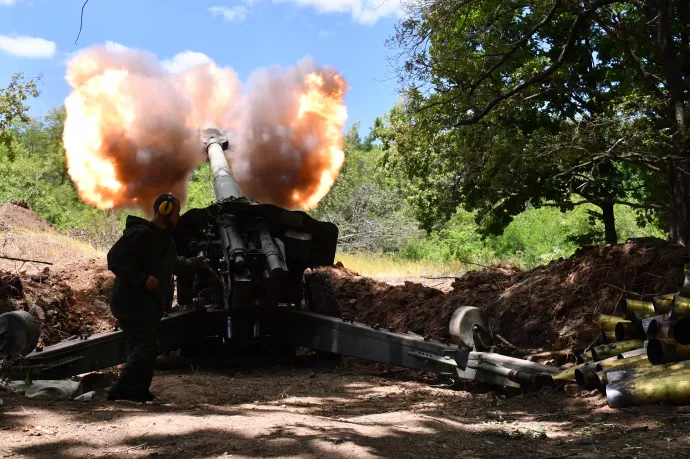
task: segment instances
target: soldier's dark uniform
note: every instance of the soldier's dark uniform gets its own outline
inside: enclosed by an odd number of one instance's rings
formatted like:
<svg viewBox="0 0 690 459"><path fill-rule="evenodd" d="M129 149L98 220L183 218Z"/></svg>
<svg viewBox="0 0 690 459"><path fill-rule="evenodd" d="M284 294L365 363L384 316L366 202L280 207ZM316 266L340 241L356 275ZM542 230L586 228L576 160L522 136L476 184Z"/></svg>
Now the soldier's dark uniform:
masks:
<svg viewBox="0 0 690 459"><path fill-rule="evenodd" d="M116 275L111 296L111 310L124 333L129 350L128 358L123 370L110 390L109 399L125 398L145 401L154 398L149 391L153 376L155 362L159 352L159 345L155 331L155 327L171 304L173 295L173 276L183 270L195 270L202 269L203 265L198 259L187 259L177 256L175 243L169 234L149 221L135 216L128 216L123 236L117 241L108 253L108 269ZM158 281L158 285L153 291L147 290L146 283L149 276L155 277Z"/></svg>

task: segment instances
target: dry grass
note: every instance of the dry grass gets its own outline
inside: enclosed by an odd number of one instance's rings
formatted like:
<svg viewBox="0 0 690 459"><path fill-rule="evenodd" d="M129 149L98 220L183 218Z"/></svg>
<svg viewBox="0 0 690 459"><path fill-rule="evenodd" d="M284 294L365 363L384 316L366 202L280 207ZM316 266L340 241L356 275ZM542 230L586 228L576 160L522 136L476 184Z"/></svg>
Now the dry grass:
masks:
<svg viewBox="0 0 690 459"><path fill-rule="evenodd" d="M43 261L54 263L61 263L85 259L103 257L106 253L87 242L83 242L67 235L25 231L19 232L0 233L0 255L19 258ZM364 276L384 279L389 278L417 278L427 276L454 276L477 267L465 266L459 262L455 261L447 263L428 261L408 261L397 259L387 255L364 253L345 253L339 252L336 256L336 261L340 261L348 268ZM18 268L21 263L11 262L0 260L0 267L13 270Z"/></svg>
<svg viewBox="0 0 690 459"><path fill-rule="evenodd" d="M86 243L76 240L65 235L39 232L24 231L20 232L0 233L0 255L11 257L43 261L53 263L59 263L105 256L103 252Z"/></svg>
<svg viewBox="0 0 690 459"><path fill-rule="evenodd" d="M364 276L378 278L402 278L413 277L415 278L427 276L431 277L436 276L454 276L477 267L465 266L460 261L453 261L448 263L428 261L408 261L397 259L387 255L363 253L343 253L339 252L336 256L336 262L340 261L346 267Z"/></svg>

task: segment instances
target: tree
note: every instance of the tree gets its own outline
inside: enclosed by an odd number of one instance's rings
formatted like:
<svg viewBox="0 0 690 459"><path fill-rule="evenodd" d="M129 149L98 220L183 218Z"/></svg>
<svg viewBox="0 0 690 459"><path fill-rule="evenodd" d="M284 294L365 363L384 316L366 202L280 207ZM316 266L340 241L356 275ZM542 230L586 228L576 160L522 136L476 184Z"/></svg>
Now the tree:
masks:
<svg viewBox="0 0 690 459"><path fill-rule="evenodd" d="M14 160L16 153L13 146L13 135L12 128L15 123L26 123L30 122L30 118L28 114L29 107L23 103L30 97L37 97L39 93L37 86L40 76L35 79L25 79L22 73L15 73L12 77L9 84L6 88L0 90L0 145L4 145L7 151L8 159Z"/></svg>
<svg viewBox="0 0 690 459"><path fill-rule="evenodd" d="M361 123L358 121L356 121L345 134L343 140L345 146L347 150L357 150L361 149L362 145L362 140L360 134L360 129Z"/></svg>
<svg viewBox="0 0 690 459"><path fill-rule="evenodd" d="M570 0L539 1L465 0L419 0L410 4L408 17L400 23L390 44L399 50L397 59L405 100L403 111L412 125L408 138L421 138L426 130L435 149L431 156L443 157L458 166L458 170L447 169L448 178L438 185L459 188L445 194L454 197L456 206L477 188L482 194L489 190L497 205L490 208L499 227L524 207L524 202L537 199L566 203L573 192L602 208L602 218L611 220L613 203L625 203L666 215L669 229L675 242L688 243L690 208L687 174L690 154L686 123L686 106L690 71L689 2L669 0L626 1L596 0L583 3ZM663 203L631 199L645 191L658 193L659 175L667 182ZM417 142L412 149L398 143L395 151L406 158L424 147ZM598 137L569 137L579 142L565 142L569 134L586 132L591 127ZM400 135L389 131L383 138L396 143ZM390 120L378 124L378 132L393 125ZM496 139L515 143L495 145ZM476 174L484 175L477 183Z"/></svg>
<svg viewBox="0 0 690 459"><path fill-rule="evenodd" d="M66 161L66 154L63 141L63 134L66 117L66 109L64 105L60 107L52 109L46 117L45 122L46 133L47 135L48 150L52 153L50 157L50 168L59 178L59 183L64 184L68 179L68 173Z"/></svg>
<svg viewBox="0 0 690 459"><path fill-rule="evenodd" d="M51 110L44 120L31 119L26 126L15 129L15 134L18 140L23 147L25 155L34 160L42 162L45 173L43 178L54 184L64 185L68 180L68 174L65 151L63 143L63 134L66 115L66 107L62 106Z"/></svg>
<svg viewBox="0 0 690 459"><path fill-rule="evenodd" d="M359 250L377 252L397 252L411 238L416 235L419 231L406 203L399 181L380 167L381 149L362 142L359 132L359 123L355 122L344 138L346 159L339 176L329 193L310 214L317 219L335 223L340 230L339 247L344 250Z"/></svg>
<svg viewBox="0 0 690 459"><path fill-rule="evenodd" d="M385 159L390 167L403 170L412 184L408 190L417 211L417 217L428 231L434 230L457 211L458 205L475 214L480 231L485 235L500 234L516 215L524 211L530 206L553 205L564 211L585 203L595 203L602 211L591 215L604 223L604 239L611 244L617 241L613 204L635 190L639 193L644 187L637 169L601 162L585 170L571 170L574 166L583 164L578 159L585 148L594 149L604 134L591 129L581 133L579 124L561 122L491 123L485 121L459 129L438 131L427 110L411 114L403 104L398 104L387 116L378 120L374 131L388 153ZM577 200L572 199L573 193L579 196Z"/></svg>

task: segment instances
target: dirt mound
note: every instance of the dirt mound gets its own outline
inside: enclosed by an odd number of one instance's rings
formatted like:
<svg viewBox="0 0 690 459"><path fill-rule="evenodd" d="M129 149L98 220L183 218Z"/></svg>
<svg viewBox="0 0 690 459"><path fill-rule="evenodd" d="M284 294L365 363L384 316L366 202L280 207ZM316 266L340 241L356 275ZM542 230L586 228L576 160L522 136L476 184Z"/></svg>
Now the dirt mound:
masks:
<svg viewBox="0 0 690 459"><path fill-rule="evenodd" d="M28 204L24 201L12 201L8 203L0 204L0 231L5 232L16 231L48 232L57 233L57 229L46 221L32 210Z"/></svg>
<svg viewBox="0 0 690 459"><path fill-rule="evenodd" d="M417 284L407 283L403 286L393 286L362 277L340 265L327 270L331 275L343 314L371 325L377 324L400 331L412 331L439 339L449 339L447 328L452 314L457 307L466 305L479 307L487 313L492 330L520 348L553 350L588 346L597 337L596 320L599 313L613 314L621 297L648 299L655 295L674 292L683 278L683 265L690 260L690 253L687 248L657 239L639 239L615 246L581 248L569 259L556 261L528 272L519 272L513 267L501 266L470 272L455 280L452 291L447 293Z"/></svg>
<svg viewBox="0 0 690 459"><path fill-rule="evenodd" d="M72 289L75 301L72 311L80 317L90 320L91 331L103 331L112 329L115 322L109 308L109 302L115 276L107 269L107 261L103 258L94 258L57 266L57 278Z"/></svg>
<svg viewBox="0 0 690 459"><path fill-rule="evenodd" d="M434 315L438 314L438 310L447 295L437 289L410 282L395 286L361 276L339 264L332 268L325 268L330 276L337 295L342 314L363 323L371 325L378 325L398 331L412 331L416 333L430 333L434 322ZM443 333L433 333L440 338Z"/></svg>
<svg viewBox="0 0 690 459"><path fill-rule="evenodd" d="M42 269L43 265L31 263L0 261L0 313L20 309L28 311L41 323L41 345L53 344L71 336L108 330L113 328L115 321L109 310L108 304L114 278L108 270L104 258L84 258L85 251L68 238L60 235L58 230L34 212L24 200L0 204L0 232L14 233L4 238L1 253L7 256L59 262L50 268ZM51 249L44 253L36 247ZM2 268L10 269L15 273L4 272Z"/></svg>
<svg viewBox="0 0 690 459"><path fill-rule="evenodd" d="M108 270L106 258L91 258L67 263L59 264L55 266L55 276L75 290L80 291L90 290L98 293L104 296L109 297L114 279L113 273Z"/></svg>
<svg viewBox="0 0 690 459"><path fill-rule="evenodd" d="M114 325L114 320L108 310L107 299L109 292L107 279L86 288L74 289L64 281L63 273L54 274L47 268L39 274L30 276L24 275L19 276L9 273L0 271L0 313L22 309L32 314L41 323L41 334L39 345L50 345L75 335L85 333L89 334L112 329Z"/></svg>

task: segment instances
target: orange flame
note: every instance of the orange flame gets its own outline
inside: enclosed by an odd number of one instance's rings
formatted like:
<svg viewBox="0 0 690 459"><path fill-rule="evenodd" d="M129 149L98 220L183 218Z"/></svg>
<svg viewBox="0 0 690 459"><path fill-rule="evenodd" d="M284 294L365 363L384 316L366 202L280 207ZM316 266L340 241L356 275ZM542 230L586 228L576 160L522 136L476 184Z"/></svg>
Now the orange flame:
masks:
<svg viewBox="0 0 690 459"><path fill-rule="evenodd" d="M274 68L258 71L249 77L238 114L237 122L231 133L232 150L229 154L232 170L243 194L260 202L274 204L285 208L308 210L315 208L319 202L330 190L337 178L344 161L342 130L347 119L347 111L344 104L344 98L347 86L340 74L332 68L320 68L306 58L289 69Z"/></svg>
<svg viewBox="0 0 690 459"><path fill-rule="evenodd" d="M314 209L330 190L338 176L345 159L343 148L342 130L348 118L347 110L343 102L345 90L345 82L337 75L333 75L333 79L338 85L330 91L325 90L325 82L323 76L315 73L310 73L305 78L305 83L307 90L300 98L300 104L296 123L307 123L316 121L322 128L325 141L319 147L316 153L325 166L311 192L303 196L298 190L293 193L293 199L298 206L306 210Z"/></svg>
<svg viewBox="0 0 690 459"><path fill-rule="evenodd" d="M113 110L105 111L101 105L93 105L88 102L91 96L99 93L109 97L117 94L119 87L126 75L125 71L107 71L99 80L93 80L82 88L80 94L74 94L66 99L67 120L65 124L64 139L67 167L82 200L103 210L115 207L118 195L122 194L124 186L118 179L112 159L98 154L103 143L99 128L101 124L125 125L132 120L132 113L125 104L113 104ZM76 124L75 119L79 120Z"/></svg>
<svg viewBox="0 0 690 459"><path fill-rule="evenodd" d="M336 71L319 69L308 60L285 72L259 71L254 78L260 82L240 96L241 84L232 70L206 62L177 75L165 71L151 54L122 47L92 47L78 55L68 64L67 79L74 90L65 101L67 115L63 137L68 171L83 201L100 209L140 206L148 215L150 205L158 194L172 192L185 202L187 178L205 158L201 153L197 130L209 124L228 130L232 140L239 139L236 152L230 152L231 166L243 193L262 202L291 208L314 209L332 187L344 162L342 130L347 119L344 97L347 85Z"/></svg>
<svg viewBox="0 0 690 459"><path fill-rule="evenodd" d="M174 79L161 69L155 58L143 52L121 48L103 47L99 46L84 51L70 61L67 71L67 80L74 90L65 100L66 116L63 138L68 171L83 202L101 209L139 206L149 215L152 201L161 193L172 192L185 200L187 176L202 162L196 131L187 125L186 118L190 104L190 99L180 95Z"/></svg>

